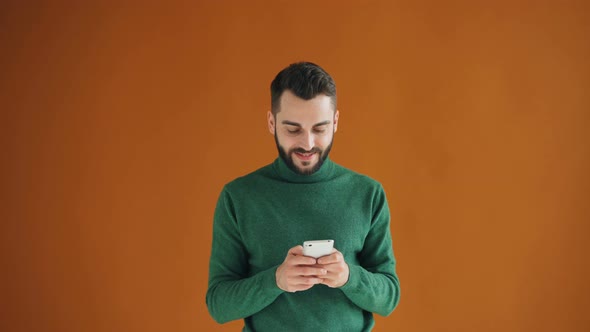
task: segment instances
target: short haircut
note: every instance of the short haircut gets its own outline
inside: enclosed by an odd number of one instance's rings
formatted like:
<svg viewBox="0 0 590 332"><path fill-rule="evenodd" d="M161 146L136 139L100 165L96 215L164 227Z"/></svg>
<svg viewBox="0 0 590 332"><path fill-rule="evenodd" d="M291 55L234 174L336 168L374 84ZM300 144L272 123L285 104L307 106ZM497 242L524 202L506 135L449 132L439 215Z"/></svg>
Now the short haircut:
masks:
<svg viewBox="0 0 590 332"><path fill-rule="evenodd" d="M296 96L302 99L307 100L312 99L318 95L323 94L331 98L331 102L335 112L337 103L336 92L336 86L334 81L330 75L323 69L319 66L310 62L299 62L292 64L280 71L271 83L271 111L274 116L280 111L280 100L282 95L285 90L289 90Z"/></svg>

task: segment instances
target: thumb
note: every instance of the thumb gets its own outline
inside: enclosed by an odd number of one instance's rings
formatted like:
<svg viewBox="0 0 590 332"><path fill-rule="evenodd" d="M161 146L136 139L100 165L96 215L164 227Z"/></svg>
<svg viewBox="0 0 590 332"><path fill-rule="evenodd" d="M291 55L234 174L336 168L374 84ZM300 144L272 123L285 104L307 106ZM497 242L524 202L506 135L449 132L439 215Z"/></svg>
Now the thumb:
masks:
<svg viewBox="0 0 590 332"><path fill-rule="evenodd" d="M291 255L303 255L303 247L301 245L297 245L289 250L288 254Z"/></svg>

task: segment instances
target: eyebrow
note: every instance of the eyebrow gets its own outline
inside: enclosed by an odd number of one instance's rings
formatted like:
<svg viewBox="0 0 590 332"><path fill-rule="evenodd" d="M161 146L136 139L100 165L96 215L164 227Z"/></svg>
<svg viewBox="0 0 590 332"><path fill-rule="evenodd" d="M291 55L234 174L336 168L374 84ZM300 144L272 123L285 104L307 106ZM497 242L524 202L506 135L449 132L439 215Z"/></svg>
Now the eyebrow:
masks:
<svg viewBox="0 0 590 332"><path fill-rule="evenodd" d="M298 127L302 127L302 125L300 123L294 122L287 120L283 120L281 123L285 125L295 126ZM315 124L312 126L315 127L326 125L331 123L331 121L329 120L325 120L327 121L323 121Z"/></svg>

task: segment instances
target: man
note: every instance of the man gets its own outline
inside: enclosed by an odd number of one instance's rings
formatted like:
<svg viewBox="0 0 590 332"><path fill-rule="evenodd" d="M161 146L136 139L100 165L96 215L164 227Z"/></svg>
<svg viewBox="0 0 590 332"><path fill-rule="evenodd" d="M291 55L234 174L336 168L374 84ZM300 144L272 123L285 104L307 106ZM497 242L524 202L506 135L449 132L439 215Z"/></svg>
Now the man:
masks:
<svg viewBox="0 0 590 332"><path fill-rule="evenodd" d="M271 83L271 109L268 113L268 130L274 135L279 155L273 163L227 184L221 192L214 215L213 238L206 302L211 315L219 323L244 318L244 331L370 331L374 324L373 313L389 315L398 304L400 291L390 233L390 215L383 188L378 182L336 164L328 157L338 125L339 113L336 107L336 86L329 74L313 63L304 62L293 64L282 70ZM302 243L306 240L334 239L333 253L317 259L303 255Z"/></svg>

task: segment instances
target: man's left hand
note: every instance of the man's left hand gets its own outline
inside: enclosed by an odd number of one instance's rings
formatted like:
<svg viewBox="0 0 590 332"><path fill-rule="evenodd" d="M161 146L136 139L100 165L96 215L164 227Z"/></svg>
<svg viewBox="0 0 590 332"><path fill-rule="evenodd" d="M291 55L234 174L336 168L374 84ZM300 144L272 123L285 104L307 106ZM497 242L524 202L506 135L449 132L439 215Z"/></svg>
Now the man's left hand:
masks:
<svg viewBox="0 0 590 332"><path fill-rule="evenodd" d="M326 285L332 288L337 288L342 286L347 283L349 276L349 268L343 257L342 253L334 249L333 253L329 255L321 257L317 259L317 264L322 267L327 271L326 275L320 276L323 280L321 283Z"/></svg>

